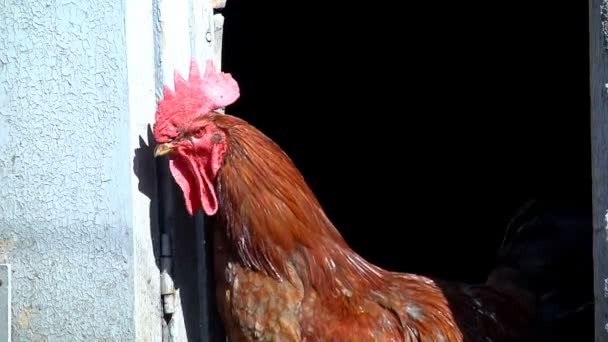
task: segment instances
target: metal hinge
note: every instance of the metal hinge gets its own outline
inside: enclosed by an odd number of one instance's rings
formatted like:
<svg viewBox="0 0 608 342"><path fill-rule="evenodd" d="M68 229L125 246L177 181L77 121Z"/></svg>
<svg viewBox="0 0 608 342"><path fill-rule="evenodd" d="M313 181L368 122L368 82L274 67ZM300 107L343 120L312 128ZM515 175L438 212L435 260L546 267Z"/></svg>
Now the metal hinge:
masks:
<svg viewBox="0 0 608 342"><path fill-rule="evenodd" d="M0 264L0 341L4 341L9 342L11 341L11 269L9 264Z"/></svg>
<svg viewBox="0 0 608 342"><path fill-rule="evenodd" d="M160 284L163 313L164 318L162 322L162 338L163 342L173 342L175 335L175 322L174 318L175 308L175 288L174 283L170 275L172 268L172 257L170 236L165 233L161 235L161 275Z"/></svg>

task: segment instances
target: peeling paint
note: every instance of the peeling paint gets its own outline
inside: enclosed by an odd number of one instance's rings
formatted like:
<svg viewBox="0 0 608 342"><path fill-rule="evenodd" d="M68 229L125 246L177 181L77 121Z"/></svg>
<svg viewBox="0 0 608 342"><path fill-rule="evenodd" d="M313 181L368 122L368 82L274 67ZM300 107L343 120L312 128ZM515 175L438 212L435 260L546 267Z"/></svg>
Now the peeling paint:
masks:
<svg viewBox="0 0 608 342"><path fill-rule="evenodd" d="M26 307L19 312L17 316L18 318L17 317L16 327L21 330L28 329L30 326L31 319L32 315L32 311L31 307Z"/></svg>
<svg viewBox="0 0 608 342"><path fill-rule="evenodd" d="M0 187L0 254L11 263L13 271L13 338L17 341L61 341L68 340L97 341L134 341L133 317L134 313L133 248L130 184L129 117L128 113L124 2L105 0L94 1L50 0L32 1L6 0L0 3Z"/></svg>
<svg viewBox="0 0 608 342"><path fill-rule="evenodd" d="M11 251L14 247L15 243L12 239L0 239L0 263L8 263L8 256Z"/></svg>

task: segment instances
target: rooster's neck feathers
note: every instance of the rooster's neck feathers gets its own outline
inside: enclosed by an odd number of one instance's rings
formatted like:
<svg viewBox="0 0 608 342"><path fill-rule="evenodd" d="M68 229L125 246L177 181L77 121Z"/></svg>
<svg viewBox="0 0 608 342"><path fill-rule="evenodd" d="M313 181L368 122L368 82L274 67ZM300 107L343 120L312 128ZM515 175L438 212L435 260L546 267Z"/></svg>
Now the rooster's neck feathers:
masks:
<svg viewBox="0 0 608 342"><path fill-rule="evenodd" d="M228 141L228 148L216 182L219 204L218 219L227 230L227 236L235 258L247 267L278 279L291 280L289 269L294 267L304 286L312 286L318 291L346 293L355 293L361 290L369 291L383 282L384 271L369 263L352 251L325 214L314 194L290 159L274 142L259 131L240 119L227 115L216 114L210 118L218 127L225 130Z"/></svg>

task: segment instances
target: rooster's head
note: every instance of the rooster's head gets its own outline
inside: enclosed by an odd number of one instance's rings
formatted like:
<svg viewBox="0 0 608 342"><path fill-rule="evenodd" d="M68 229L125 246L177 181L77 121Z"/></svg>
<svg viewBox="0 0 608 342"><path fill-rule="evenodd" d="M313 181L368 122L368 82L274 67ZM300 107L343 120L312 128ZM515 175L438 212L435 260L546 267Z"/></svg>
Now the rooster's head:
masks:
<svg viewBox="0 0 608 342"><path fill-rule="evenodd" d="M213 183L227 148L225 132L218 128L214 123L207 119L213 111L231 104L239 97L240 93L238 85L231 75L216 70L211 60L207 62L205 73L201 76L197 63L193 60L190 67L189 78L186 80L176 72L174 78L174 90L164 86L164 98L159 101L153 128L154 137L158 143L154 156L169 155L171 172L184 194L187 209L191 215L201 207L209 215L216 214L218 203Z"/></svg>

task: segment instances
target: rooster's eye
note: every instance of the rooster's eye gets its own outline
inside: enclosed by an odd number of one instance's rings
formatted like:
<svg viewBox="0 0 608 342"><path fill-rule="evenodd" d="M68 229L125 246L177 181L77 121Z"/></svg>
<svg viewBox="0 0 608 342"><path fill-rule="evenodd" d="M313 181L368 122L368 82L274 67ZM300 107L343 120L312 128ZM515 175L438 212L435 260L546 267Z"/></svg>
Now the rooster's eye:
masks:
<svg viewBox="0 0 608 342"><path fill-rule="evenodd" d="M202 138L205 133L205 130L203 129L202 129L195 131L192 135L193 137L198 139Z"/></svg>

